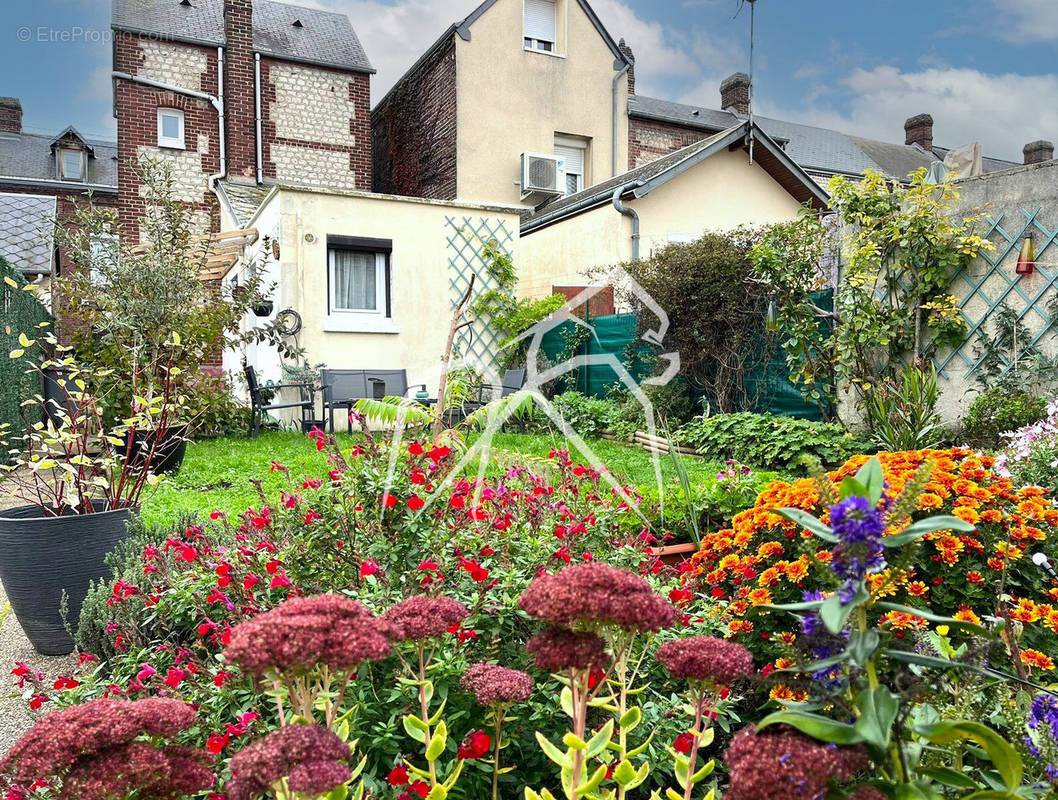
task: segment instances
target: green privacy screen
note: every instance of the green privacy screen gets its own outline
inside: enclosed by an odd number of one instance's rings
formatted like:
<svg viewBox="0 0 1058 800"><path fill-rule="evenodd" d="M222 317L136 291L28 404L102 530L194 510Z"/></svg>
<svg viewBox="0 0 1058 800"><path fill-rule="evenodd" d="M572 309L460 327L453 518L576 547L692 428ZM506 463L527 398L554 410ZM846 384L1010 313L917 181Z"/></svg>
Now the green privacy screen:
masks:
<svg viewBox="0 0 1058 800"><path fill-rule="evenodd" d="M806 402L798 389L788 378L789 372L784 353L776 343L769 343L762 335L761 348L767 348L760 368L746 377L746 387L749 395L757 398L752 411L769 412L777 415L818 420L825 418L819 408ZM581 355L611 354L626 367L637 382L649 375L650 366L636 357L637 315L629 313L589 318L588 323L594 332L574 353ZM584 395L604 398L611 387L618 383L618 376L610 366L591 366L577 372L575 388ZM548 332L542 339L541 349L549 361L554 363L570 355L568 343L577 327L573 322L568 321ZM832 293L828 291L813 296L814 303L825 309L832 308ZM699 392L696 401L703 398ZM764 323L762 318L761 328L763 334Z"/></svg>

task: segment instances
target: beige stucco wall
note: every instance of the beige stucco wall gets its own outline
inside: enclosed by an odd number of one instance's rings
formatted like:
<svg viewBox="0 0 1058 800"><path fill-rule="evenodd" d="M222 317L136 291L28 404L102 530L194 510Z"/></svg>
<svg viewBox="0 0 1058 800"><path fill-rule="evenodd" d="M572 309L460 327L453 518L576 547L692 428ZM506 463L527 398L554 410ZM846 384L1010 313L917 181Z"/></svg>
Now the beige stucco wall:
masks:
<svg viewBox="0 0 1058 800"><path fill-rule="evenodd" d="M614 56L576 0L558 0L558 56L524 50L523 0L500 0L472 24L470 42L456 36L457 108L457 196L462 199L502 203L520 203L520 155L524 152L553 154L555 133L591 139L586 185L611 177ZM627 170L627 77L621 77L618 89L618 172Z"/></svg>
<svg viewBox="0 0 1058 800"><path fill-rule="evenodd" d="M743 225L756 226L794 219L799 211L799 203L757 164L750 165L746 153L739 151L717 153L643 197L625 201L626 206L636 211L640 218L641 258L669 243L672 237L695 238L710 230L725 230ZM521 290L530 297L549 294L553 285L577 285L589 282L585 271L593 267L606 267L629 260L632 255L630 219L621 217L609 201L603 206L527 234L521 241L519 264L522 277Z"/></svg>
<svg viewBox="0 0 1058 800"><path fill-rule="evenodd" d="M427 383L431 393L436 391L439 361L444 348L452 307L446 217L503 220L516 239L507 245L517 257L518 210L350 192L328 193L282 187L278 193L281 260L278 308L295 308L304 318L299 341L312 365L321 362L332 368L365 369L407 369L410 384ZM328 330L327 309L327 235L353 236L392 240L391 273L393 321L399 333L353 333Z"/></svg>

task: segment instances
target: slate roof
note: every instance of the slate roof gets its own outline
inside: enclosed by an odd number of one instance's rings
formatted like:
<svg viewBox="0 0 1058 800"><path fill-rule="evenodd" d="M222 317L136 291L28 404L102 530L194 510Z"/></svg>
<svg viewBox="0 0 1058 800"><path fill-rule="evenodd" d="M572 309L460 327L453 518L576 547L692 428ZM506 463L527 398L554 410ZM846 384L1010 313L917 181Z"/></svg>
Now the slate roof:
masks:
<svg viewBox="0 0 1058 800"><path fill-rule="evenodd" d="M54 182L58 179L57 167L52 147L57 137L24 133L0 136L0 184L5 177ZM101 186L116 188L118 167L116 143L81 138L91 149L95 156L88 159L88 173L86 183L96 187Z"/></svg>
<svg viewBox="0 0 1058 800"><path fill-rule="evenodd" d="M361 72L375 72L347 16L343 14L268 0L256 0L253 5L254 47L256 51L280 58ZM216 46L225 44L223 0L195 0L185 5L178 0L112 0L112 27L117 30L158 35L171 40ZM295 21L301 22L301 27L294 26Z"/></svg>
<svg viewBox="0 0 1058 800"><path fill-rule="evenodd" d="M245 228L253 216L272 190L272 186L259 186L233 183L229 181L219 181L218 186L228 207L240 228Z"/></svg>
<svg viewBox="0 0 1058 800"><path fill-rule="evenodd" d="M749 121L742 121L729 128L679 150L667 154L641 166L587 188L577 193L560 198L540 208L522 215L522 227L523 233L578 212L610 201L615 190L622 186L639 182L646 184L663 183L670 174L673 178L684 169L730 146L738 146L750 129ZM788 190L802 195L799 200L813 198L823 206L827 200L827 194L789 156L784 154L780 145L768 136L761 126L754 125L758 146L759 162ZM639 198L654 186L648 186L634 192Z"/></svg>
<svg viewBox="0 0 1058 800"><path fill-rule="evenodd" d="M904 178L912 171L942 159L949 150L935 146L932 154L917 146L892 143L852 136L834 130L754 115L754 121L775 140L784 145L784 149L803 169L812 174L829 176L835 174L859 175L866 169L879 170L892 177ZM629 97L628 108L630 116L672 123L711 132L721 130L744 119L730 112L635 95ZM984 157L982 164L986 173L1018 166L1016 162Z"/></svg>
<svg viewBox="0 0 1058 800"><path fill-rule="evenodd" d="M0 254L15 268L27 274L50 274L52 269L54 234L54 222L57 210L57 198L20 194L0 193Z"/></svg>

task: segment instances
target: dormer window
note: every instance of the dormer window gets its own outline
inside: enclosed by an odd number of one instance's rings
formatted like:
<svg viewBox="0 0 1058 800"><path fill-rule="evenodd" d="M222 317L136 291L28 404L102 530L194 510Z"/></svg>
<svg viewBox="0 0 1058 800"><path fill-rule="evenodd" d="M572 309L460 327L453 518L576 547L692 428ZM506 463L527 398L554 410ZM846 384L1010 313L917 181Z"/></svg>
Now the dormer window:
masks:
<svg viewBox="0 0 1058 800"><path fill-rule="evenodd" d="M164 148L185 149L185 125L184 112L178 109L160 108L158 112L158 146Z"/></svg>
<svg viewBox="0 0 1058 800"><path fill-rule="evenodd" d="M550 53L556 52L557 32L557 12L555 0L524 0L524 45L526 49Z"/></svg>
<svg viewBox="0 0 1058 800"><path fill-rule="evenodd" d="M58 152L59 179L66 181L84 182L85 178L85 151L80 149L61 148Z"/></svg>

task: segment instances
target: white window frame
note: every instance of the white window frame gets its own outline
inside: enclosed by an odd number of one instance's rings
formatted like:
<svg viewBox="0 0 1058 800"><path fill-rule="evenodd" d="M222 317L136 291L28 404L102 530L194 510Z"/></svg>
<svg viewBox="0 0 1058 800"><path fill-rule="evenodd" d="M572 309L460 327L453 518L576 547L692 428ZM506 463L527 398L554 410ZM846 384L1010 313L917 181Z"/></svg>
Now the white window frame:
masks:
<svg viewBox="0 0 1058 800"><path fill-rule="evenodd" d="M100 271L97 265L99 261L104 260L111 262L110 266L114 266L120 257L120 245L118 235L110 233L92 236L89 243L92 260L90 267L90 281L94 286L101 287L105 286L110 282Z"/></svg>
<svg viewBox="0 0 1058 800"><path fill-rule="evenodd" d="M530 52L544 53L551 55L556 55L558 51L558 18L559 12L557 0L553 0L549 3L553 9L553 39L540 38L536 36L529 36L530 32L527 28L528 4L529 0L523 0L523 37L524 49Z"/></svg>
<svg viewBox="0 0 1058 800"><path fill-rule="evenodd" d="M185 116L183 110L172 108L159 108L157 114L158 142L159 147L174 149L186 149L186 139ZM177 137L168 137L163 134L163 117L170 116L177 118L179 131Z"/></svg>
<svg viewBox="0 0 1058 800"><path fill-rule="evenodd" d="M335 244L330 244L327 248L327 315L323 330L338 332L389 333L400 333L392 315L392 303L394 295L392 285L391 253ZM336 266L335 254L339 252L357 252L374 255L376 274L376 309L343 309L337 307L335 270Z"/></svg>
<svg viewBox="0 0 1058 800"><path fill-rule="evenodd" d="M555 157L563 163L563 189L564 195L573 194L582 190L587 187L586 175L591 142L587 139L556 134L554 142ZM569 170L566 166L566 162L563 155L559 153L559 148L581 151L581 168L579 172ZM567 191L568 184L566 180L570 174L578 176L577 189L573 192Z"/></svg>
<svg viewBox="0 0 1058 800"><path fill-rule="evenodd" d="M86 179L86 154L84 150L75 148L65 147L61 147L58 151L58 163L59 179L64 181L73 182L84 182ZM79 156L79 170L76 177L67 176L64 161L67 154Z"/></svg>

